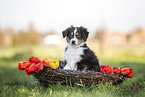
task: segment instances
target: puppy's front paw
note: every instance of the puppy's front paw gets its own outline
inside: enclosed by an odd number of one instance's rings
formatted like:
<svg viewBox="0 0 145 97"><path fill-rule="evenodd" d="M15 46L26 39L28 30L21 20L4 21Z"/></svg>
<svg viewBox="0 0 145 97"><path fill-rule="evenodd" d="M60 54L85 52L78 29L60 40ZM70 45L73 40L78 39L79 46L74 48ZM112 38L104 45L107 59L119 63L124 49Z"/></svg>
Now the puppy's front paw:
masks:
<svg viewBox="0 0 145 97"><path fill-rule="evenodd" d="M82 58L78 58L78 62L82 60Z"/></svg>
<svg viewBox="0 0 145 97"><path fill-rule="evenodd" d="M72 69L67 65L62 69L68 70Z"/></svg>

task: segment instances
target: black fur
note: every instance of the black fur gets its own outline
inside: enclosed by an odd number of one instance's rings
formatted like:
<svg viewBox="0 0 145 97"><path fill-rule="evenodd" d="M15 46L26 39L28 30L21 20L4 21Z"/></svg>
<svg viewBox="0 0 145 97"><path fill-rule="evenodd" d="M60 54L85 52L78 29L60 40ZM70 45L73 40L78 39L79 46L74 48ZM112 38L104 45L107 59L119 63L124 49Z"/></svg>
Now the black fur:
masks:
<svg viewBox="0 0 145 97"><path fill-rule="evenodd" d="M66 47L65 49L65 53L67 51L68 47Z"/></svg>
<svg viewBox="0 0 145 97"><path fill-rule="evenodd" d="M64 66L67 64L66 60L64 60Z"/></svg>
<svg viewBox="0 0 145 97"><path fill-rule="evenodd" d="M85 28L81 26L82 27L78 27L78 33L80 31L81 34L84 41L86 41L88 37L89 33L86 28Z"/></svg>
<svg viewBox="0 0 145 97"><path fill-rule="evenodd" d="M63 36L64 39L68 34L69 34L74 31L75 28L72 26L66 29L66 30L62 32Z"/></svg>
<svg viewBox="0 0 145 97"><path fill-rule="evenodd" d="M93 51L89 49L89 48L85 43L85 45L81 47L86 48L85 50L84 48L84 53L85 54L81 55L81 59L82 58L80 62L77 63L77 66L78 70L85 70L98 71L99 73L100 69L99 62L97 57L95 55Z"/></svg>

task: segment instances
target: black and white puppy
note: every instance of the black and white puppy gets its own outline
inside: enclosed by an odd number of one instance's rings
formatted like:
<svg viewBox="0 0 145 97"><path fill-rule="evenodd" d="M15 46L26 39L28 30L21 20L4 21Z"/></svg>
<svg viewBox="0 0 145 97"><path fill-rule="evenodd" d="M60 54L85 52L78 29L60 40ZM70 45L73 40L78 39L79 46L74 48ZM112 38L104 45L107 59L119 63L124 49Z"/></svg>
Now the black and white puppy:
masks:
<svg viewBox="0 0 145 97"><path fill-rule="evenodd" d="M73 70L87 70L98 71L99 73L100 69L99 62L93 51L89 49L89 48L86 43L89 33L86 28L82 27L74 27L72 26L66 29L66 30L62 32L63 36L64 39L66 36L67 46L65 49L63 61L64 61L64 69Z"/></svg>

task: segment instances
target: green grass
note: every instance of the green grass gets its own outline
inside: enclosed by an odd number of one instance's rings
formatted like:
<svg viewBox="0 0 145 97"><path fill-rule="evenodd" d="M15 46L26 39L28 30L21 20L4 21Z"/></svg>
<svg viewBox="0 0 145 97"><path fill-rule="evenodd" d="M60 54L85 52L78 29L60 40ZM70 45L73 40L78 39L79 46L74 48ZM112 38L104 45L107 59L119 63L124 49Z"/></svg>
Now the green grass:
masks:
<svg viewBox="0 0 145 97"><path fill-rule="evenodd" d="M36 80L35 82L33 76L27 76L25 72L23 71L19 71L17 68L19 62L21 61L28 60L29 57L33 55L39 57L39 58L43 58L47 57L48 58L62 60L63 53L64 49L62 46L61 48L55 47L28 47L30 48L24 47L11 47L7 48L0 48L0 96L5 97L26 97L30 96L35 97L83 97L144 97L145 95L145 67L144 69L145 63L145 50L143 47L133 48L129 47L123 48L115 48L105 49L104 54L99 56L99 53L98 55L98 59L99 57L101 63L105 65L110 65L115 67L116 66L121 68L125 66L130 66L133 70L135 74L133 78L129 79L128 77L125 82L120 85L114 86L112 84L108 83L104 84L100 84L97 86L92 86L87 88L78 86L72 87L72 86L52 85L48 88L44 88L38 85ZM94 49L97 51L94 51L98 53L98 49Z"/></svg>

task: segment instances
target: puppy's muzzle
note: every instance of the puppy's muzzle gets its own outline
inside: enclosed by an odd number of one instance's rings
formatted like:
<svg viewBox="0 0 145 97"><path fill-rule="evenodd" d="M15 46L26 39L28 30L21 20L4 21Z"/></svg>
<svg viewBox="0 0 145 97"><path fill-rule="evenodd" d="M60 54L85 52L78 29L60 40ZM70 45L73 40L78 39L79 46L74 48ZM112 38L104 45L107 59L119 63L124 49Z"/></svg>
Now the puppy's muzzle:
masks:
<svg viewBox="0 0 145 97"><path fill-rule="evenodd" d="M78 40L76 39L71 39L70 44L73 45L78 45Z"/></svg>
<svg viewBox="0 0 145 97"><path fill-rule="evenodd" d="M72 39L71 44L75 45L77 43L75 42L77 41L73 40Z"/></svg>

